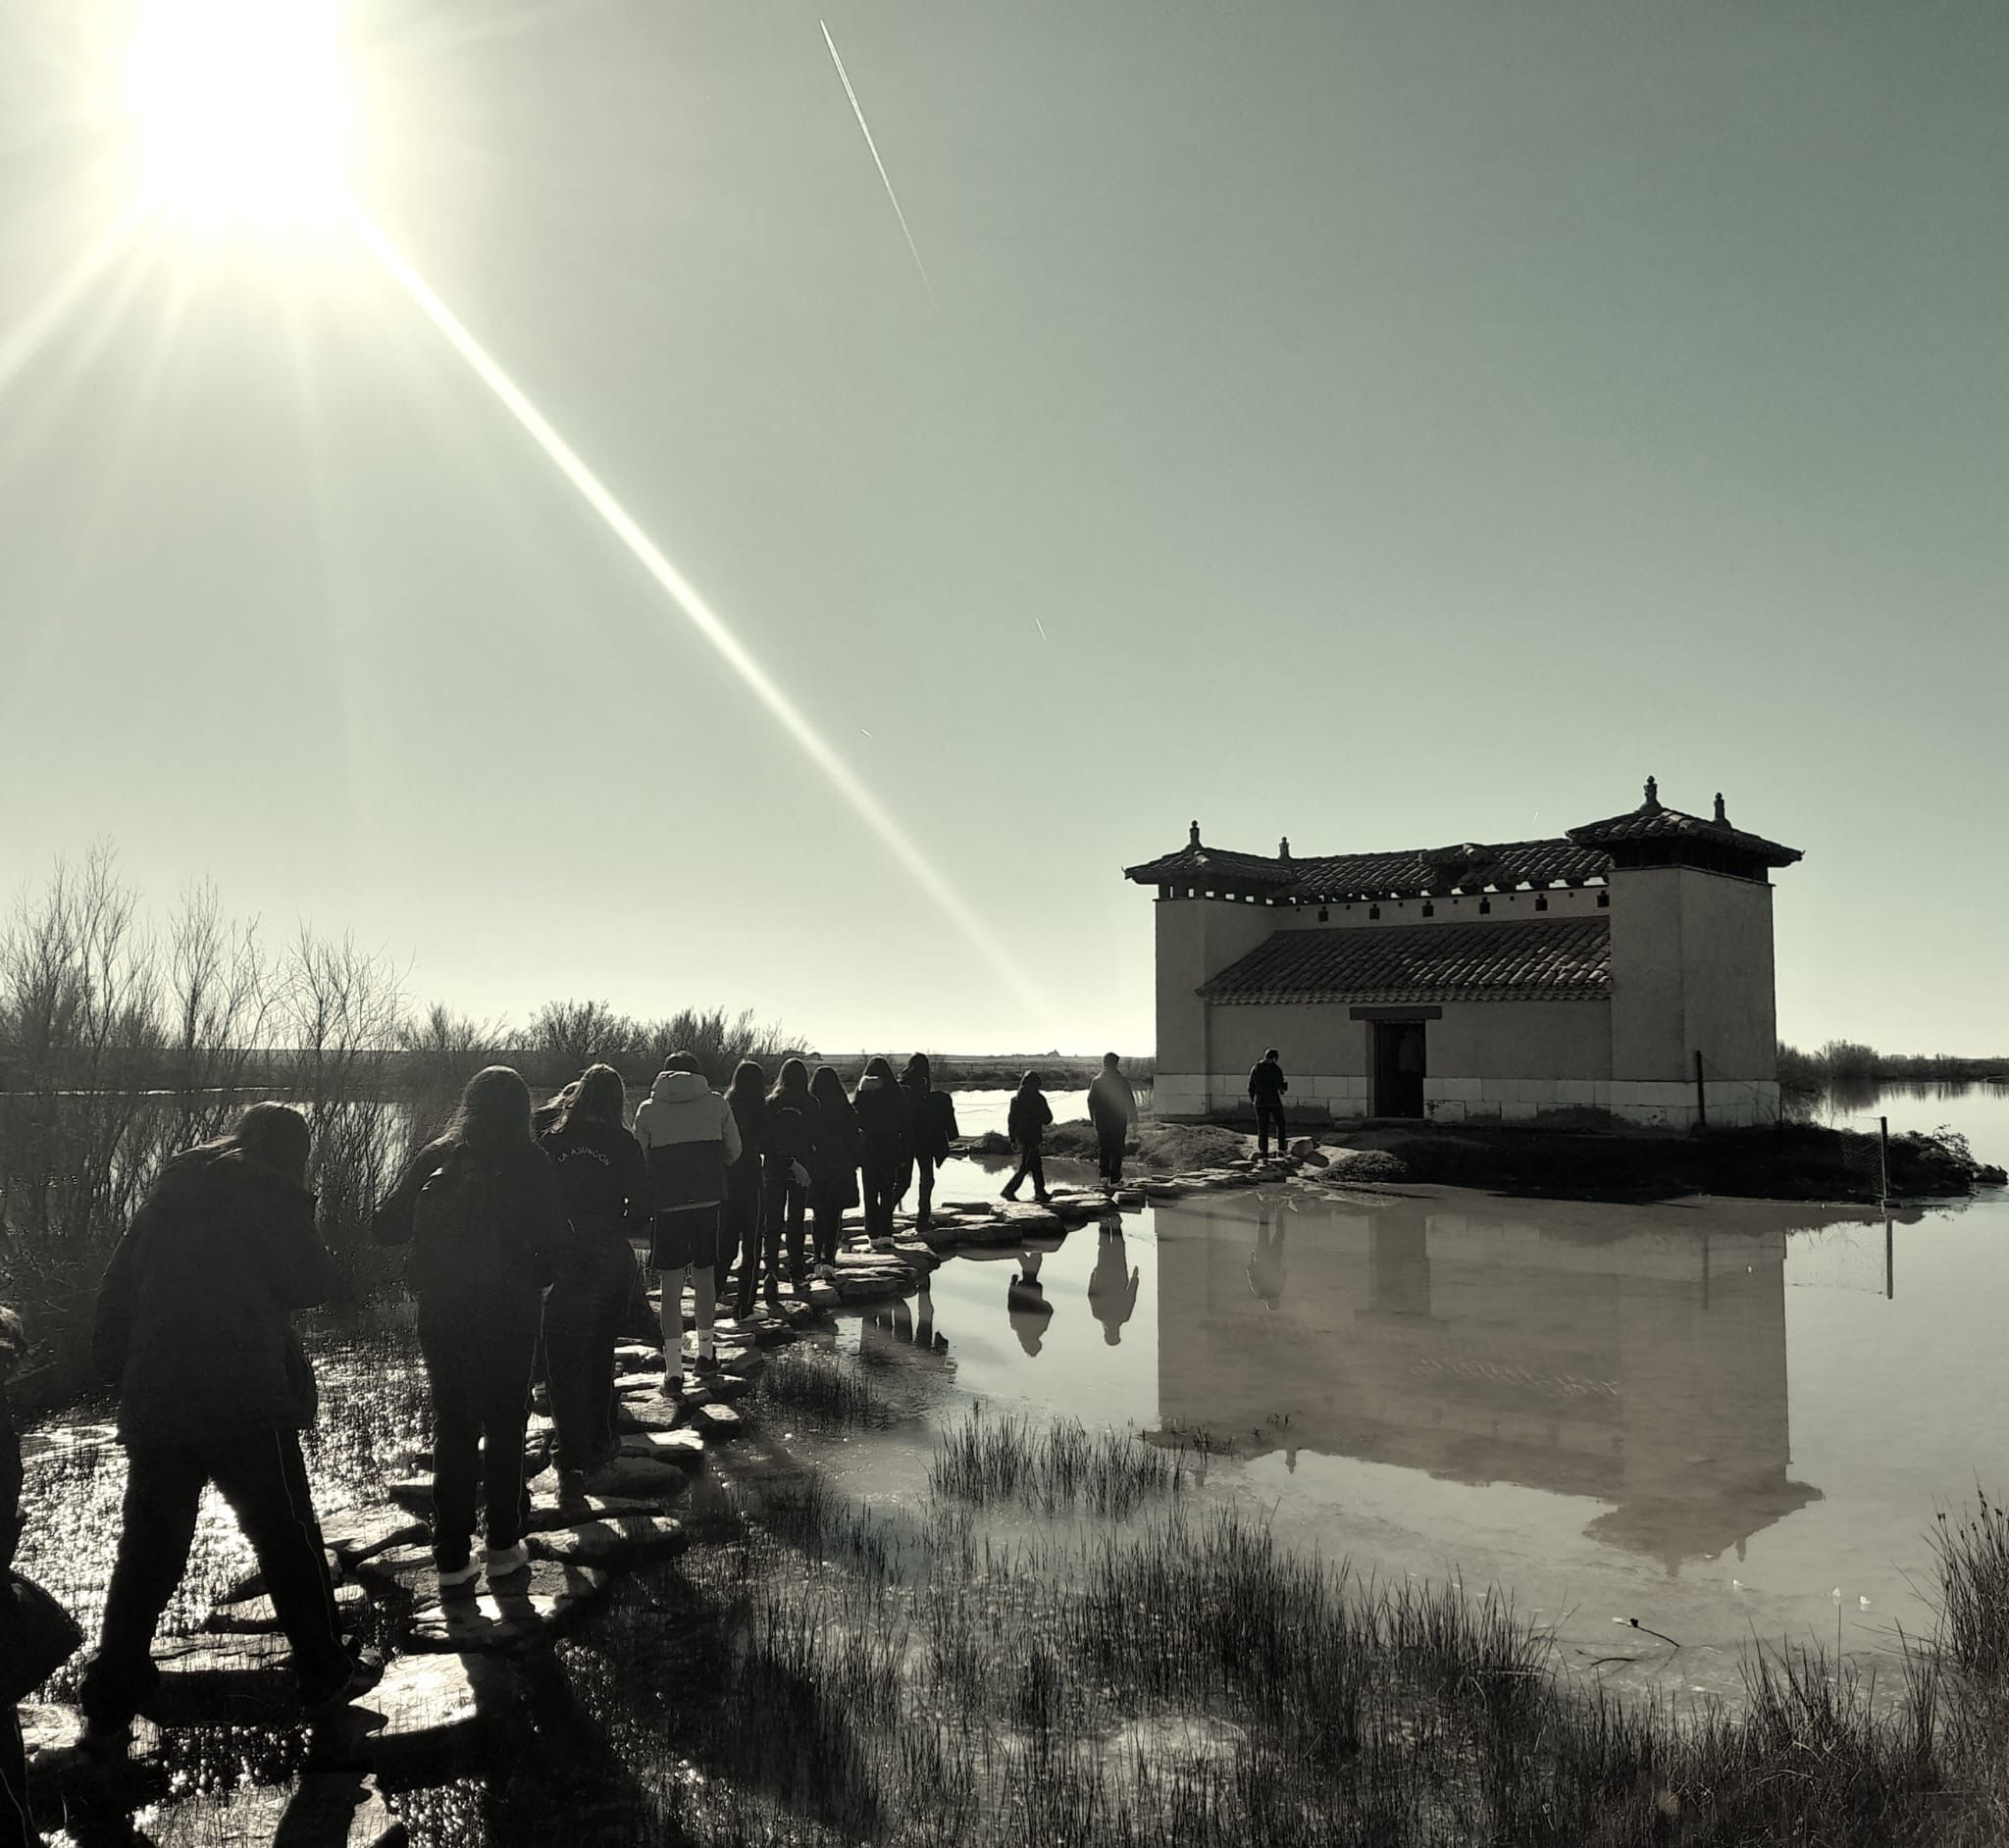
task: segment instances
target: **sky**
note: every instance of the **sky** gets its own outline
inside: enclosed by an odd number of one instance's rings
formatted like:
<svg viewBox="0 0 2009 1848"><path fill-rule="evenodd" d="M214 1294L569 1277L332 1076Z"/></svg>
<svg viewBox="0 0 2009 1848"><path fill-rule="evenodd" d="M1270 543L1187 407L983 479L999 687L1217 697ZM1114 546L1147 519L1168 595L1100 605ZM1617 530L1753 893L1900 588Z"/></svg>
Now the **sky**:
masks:
<svg viewBox="0 0 2009 1848"><path fill-rule="evenodd" d="M1185 842L1323 853L1550 835L1661 795L1805 850L1776 881L1780 1033L1976 1053L2009 1050L2000 963L2009 457L2007 8L1865 0L1308 0L1230 8L1163 0L357 0L333 28L353 117L342 181L366 216L633 520L915 850L894 851L340 218L218 223L161 209L112 239L150 172L123 97L130 8L15 0L0 24L0 885L16 890L100 840L163 907L194 877L279 937L303 920L391 953L418 999L519 1021L547 999L599 997L634 1014L747 1005L819 1045L1150 1052L1153 900L1119 871ZM927 274L917 271L818 26L838 44ZM243 166L270 168L289 116L244 134Z"/></svg>

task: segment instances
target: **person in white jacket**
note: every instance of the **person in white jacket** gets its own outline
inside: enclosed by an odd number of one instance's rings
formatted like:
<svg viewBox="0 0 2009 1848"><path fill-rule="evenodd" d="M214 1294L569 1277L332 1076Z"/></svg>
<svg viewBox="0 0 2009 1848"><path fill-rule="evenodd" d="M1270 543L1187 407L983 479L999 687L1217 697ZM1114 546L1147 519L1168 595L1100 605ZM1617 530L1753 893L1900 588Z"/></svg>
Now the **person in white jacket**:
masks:
<svg viewBox="0 0 2009 1848"><path fill-rule="evenodd" d="M671 1053L635 1118L634 1133L648 1165L653 1209L650 1263L659 1278L665 1395L683 1392L682 1293L688 1272L694 1293L696 1351L694 1369L703 1375L715 1371L714 1324L727 1170L743 1154L740 1132L730 1104L708 1087L697 1059L688 1052Z"/></svg>

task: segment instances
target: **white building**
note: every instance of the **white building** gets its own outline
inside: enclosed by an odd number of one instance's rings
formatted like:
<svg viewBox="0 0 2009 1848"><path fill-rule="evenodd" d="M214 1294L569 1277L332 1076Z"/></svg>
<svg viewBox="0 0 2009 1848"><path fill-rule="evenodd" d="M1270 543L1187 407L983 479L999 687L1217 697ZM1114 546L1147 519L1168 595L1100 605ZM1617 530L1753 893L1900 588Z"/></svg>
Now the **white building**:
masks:
<svg viewBox="0 0 2009 1848"><path fill-rule="evenodd" d="M1651 778L1639 808L1543 841L1307 858L1227 851L1203 845L1196 822L1184 849L1127 870L1128 879L1157 889L1157 1112L1188 1119L1241 1108L1250 1068L1270 1046L1281 1051L1293 1113L1426 1117L1444 1121L1526 1117L1578 1106L1652 1125L1748 1125L1777 1116L1771 870L1798 861L1800 852L1729 825L1720 794L1708 820L1661 805Z"/></svg>

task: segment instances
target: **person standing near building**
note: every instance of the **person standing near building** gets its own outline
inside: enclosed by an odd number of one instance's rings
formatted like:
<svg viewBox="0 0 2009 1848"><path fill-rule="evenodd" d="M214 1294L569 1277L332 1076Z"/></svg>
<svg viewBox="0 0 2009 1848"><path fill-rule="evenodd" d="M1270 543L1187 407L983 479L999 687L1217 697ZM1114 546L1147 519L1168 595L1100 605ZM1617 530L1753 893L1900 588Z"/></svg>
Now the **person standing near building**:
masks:
<svg viewBox="0 0 2009 1848"><path fill-rule="evenodd" d="M416 1155L373 1218L373 1236L380 1245L411 1245L405 1283L417 1299L418 1337L432 1398L434 1432L434 1559L442 1589L467 1584L484 1568L491 1581L528 1567L523 1538L530 1501L523 1472L531 1380L541 1329L543 1293L557 1275L556 1258L570 1235L556 1174L535 1140L529 1087L513 1068L491 1065L471 1077L443 1133ZM482 1566L471 1558L479 1503L485 1518L486 1542Z"/></svg>
<svg viewBox="0 0 2009 1848"><path fill-rule="evenodd" d="M585 1494L587 1474L616 1454L614 1347L636 1281L631 1232L646 1228L650 1210L649 1178L640 1145L623 1123L626 1086L617 1070L595 1063L541 1117L538 1141L555 1170L571 1233L555 1257L557 1276L544 1304L543 1326L561 1495L572 1499Z"/></svg>
<svg viewBox="0 0 2009 1848"><path fill-rule="evenodd" d="M816 1151L816 1108L810 1090L808 1068L800 1057L785 1059L766 1103L766 1139L763 1159L763 1211L767 1273L771 1290L782 1273L784 1236L787 1244L787 1275L798 1297L805 1286L804 1218Z"/></svg>
<svg viewBox="0 0 2009 1848"><path fill-rule="evenodd" d="M1018 1188L1028 1177L1032 1180L1035 1202L1044 1206L1049 1200L1043 1168L1042 1148L1045 1127L1053 1122L1052 1106L1041 1089L1037 1073L1027 1071L1012 1101L1007 1115L1007 1136L1020 1156L1017 1169L1002 1191L1002 1198L1016 1201Z"/></svg>
<svg viewBox="0 0 2009 1848"><path fill-rule="evenodd" d="M737 1065L725 1096L740 1135L741 1156L729 1166L726 1187L725 1228L717 1280L722 1287L727 1269L735 1261L739 1262L735 1317L743 1323L752 1315L762 1258L762 1156L766 1142L765 1121L767 1083L764 1070L757 1062L747 1058ZM778 1302L778 1276L768 1275L767 1301Z"/></svg>
<svg viewBox="0 0 2009 1848"><path fill-rule="evenodd" d="M889 1060L877 1054L867 1061L851 1100L860 1130L860 1169L866 1230L877 1249L891 1249L902 1166L907 1157L909 1130L904 1096L896 1083Z"/></svg>
<svg viewBox="0 0 2009 1848"><path fill-rule="evenodd" d="M1258 1157L1266 1156L1268 1137L1273 1130L1279 1156L1287 1153L1283 1099L1289 1088L1281 1068L1278 1050L1270 1048L1251 1070L1247 1092L1255 1104L1258 1132Z"/></svg>
<svg viewBox="0 0 2009 1848"><path fill-rule="evenodd" d="M918 1180L916 1230L925 1232L931 1224L932 1195L937 1164L949 1158L957 1128L952 1096L933 1089L931 1063L925 1053L913 1053L901 1074L901 1087L906 1104L909 1138L907 1164L903 1167L898 1194L903 1199L909 1185Z"/></svg>
<svg viewBox="0 0 2009 1848"><path fill-rule="evenodd" d="M100 1288L93 1334L93 1362L119 1395L118 1431L129 1457L121 1525L98 1648L83 1677L81 1700L92 1754L123 1753L132 1720L160 1678L149 1653L155 1627L185 1567L204 1488L214 1481L257 1557L280 1625L287 1637L301 1699L311 1707L342 1695L358 1672L340 1640L332 1584L300 1444L318 1410L314 1373L291 1323L294 1311L326 1302L338 1289L338 1273L315 1227L315 1198L306 1187L311 1131L298 1110L263 1103L246 1110L229 1134L172 1158L115 1250Z"/></svg>
<svg viewBox="0 0 2009 1848"><path fill-rule="evenodd" d="M858 1169L860 1155L860 1132L857 1115L835 1068L827 1064L817 1066L810 1086L815 1107L815 1137L808 1204L811 1214L817 1273L827 1281L834 1281L845 1210L859 1204Z"/></svg>
<svg viewBox="0 0 2009 1848"><path fill-rule="evenodd" d="M1112 1052L1104 1055L1102 1070L1088 1090L1088 1110L1097 1134L1100 1177L1106 1193L1113 1192L1121 1183L1126 1141L1138 1113L1133 1090L1121 1070L1119 1055Z"/></svg>
<svg viewBox="0 0 2009 1848"><path fill-rule="evenodd" d="M743 1157L743 1147L735 1113L724 1098L710 1090L698 1059L687 1051L670 1053L636 1117L635 1133L649 1169L652 1214L650 1264L658 1276L664 1364L663 1393L667 1398L682 1395L684 1380L683 1288L688 1274L693 1292L695 1332L695 1371L714 1371L716 1295L729 1169Z"/></svg>

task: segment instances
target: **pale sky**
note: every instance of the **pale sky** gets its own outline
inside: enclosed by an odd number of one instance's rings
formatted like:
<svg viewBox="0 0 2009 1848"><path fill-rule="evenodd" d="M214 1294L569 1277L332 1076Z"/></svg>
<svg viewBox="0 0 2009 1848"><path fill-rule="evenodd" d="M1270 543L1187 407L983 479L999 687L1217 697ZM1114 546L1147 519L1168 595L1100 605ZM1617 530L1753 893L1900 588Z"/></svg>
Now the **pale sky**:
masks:
<svg viewBox="0 0 2009 1848"><path fill-rule="evenodd" d="M415 998L521 1019L544 999L600 997L631 1012L748 1004L820 1045L1151 1051L1152 900L1119 871L1184 841L1326 853L1546 835L1634 805L1641 784L1806 850L1777 881L1780 1031L1918 1051L2009 1050L2000 969L2009 565L2009 7L1857 0L1326 0L1235 7L1144 0L639 0L595 5L355 4L340 25L359 110L349 180L363 207L968 902L1042 999L1035 1008L921 888L346 229L151 226L62 309L43 311L134 184L114 96L128 14L68 0L18 0L0 19L0 870L10 890L101 837L158 901L203 874L277 936L304 918L408 960ZM933 282L931 305L824 45L833 31Z"/></svg>

